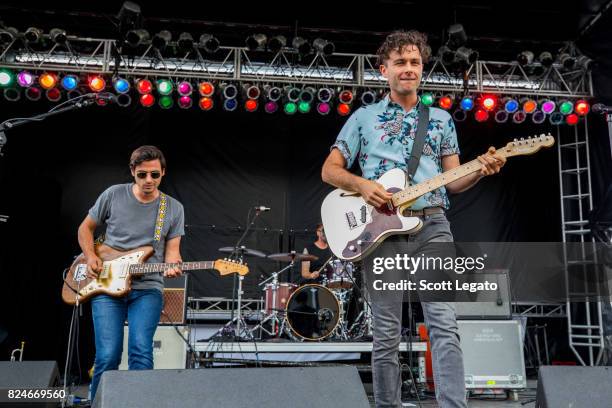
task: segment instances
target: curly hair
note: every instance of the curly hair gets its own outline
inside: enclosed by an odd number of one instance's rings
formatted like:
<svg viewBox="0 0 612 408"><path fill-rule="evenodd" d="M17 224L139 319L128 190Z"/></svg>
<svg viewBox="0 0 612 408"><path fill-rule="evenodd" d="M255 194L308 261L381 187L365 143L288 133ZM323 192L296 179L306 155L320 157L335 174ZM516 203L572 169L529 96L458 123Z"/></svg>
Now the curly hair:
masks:
<svg viewBox="0 0 612 408"><path fill-rule="evenodd" d="M423 63L427 63L431 55L431 48L428 44L426 34L415 30L405 31L394 31L388 35L377 51L378 62L379 66L385 64L388 59L391 52L396 51L401 54L405 47L411 45L416 46L420 53Z"/></svg>

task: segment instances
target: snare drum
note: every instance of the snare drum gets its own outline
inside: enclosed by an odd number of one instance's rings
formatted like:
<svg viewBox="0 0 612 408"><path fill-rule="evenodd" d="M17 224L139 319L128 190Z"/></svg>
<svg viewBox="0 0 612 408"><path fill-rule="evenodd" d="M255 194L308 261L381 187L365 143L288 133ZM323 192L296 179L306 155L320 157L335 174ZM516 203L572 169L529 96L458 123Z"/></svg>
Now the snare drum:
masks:
<svg viewBox="0 0 612 408"><path fill-rule="evenodd" d="M331 261L329 265L331 266L327 274L327 287L333 289L351 289L353 286L353 276L354 266L352 262L347 262L338 259Z"/></svg>
<svg viewBox="0 0 612 408"><path fill-rule="evenodd" d="M301 286L292 293L287 304L287 321L292 332L299 337L306 340L321 340L333 334L340 321L340 305L337 298L332 291L321 285L311 284Z"/></svg>
<svg viewBox="0 0 612 408"><path fill-rule="evenodd" d="M298 285L291 283L282 283L276 284L270 283L265 285L264 289L265 295L265 314L269 315L274 311L285 311L286 305L290 295L294 292ZM276 298L274 298L274 294L276 294Z"/></svg>

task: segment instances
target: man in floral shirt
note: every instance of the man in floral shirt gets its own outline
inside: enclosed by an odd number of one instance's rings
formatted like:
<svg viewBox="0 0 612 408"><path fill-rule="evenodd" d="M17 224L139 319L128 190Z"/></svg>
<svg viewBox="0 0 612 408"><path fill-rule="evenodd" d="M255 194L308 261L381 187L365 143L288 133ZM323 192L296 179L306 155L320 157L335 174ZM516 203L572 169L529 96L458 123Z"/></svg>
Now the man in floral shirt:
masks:
<svg viewBox="0 0 612 408"><path fill-rule="evenodd" d="M396 168L406 169L414 140L419 119L418 110L420 101L416 93L422 77L423 65L432 54L424 34L414 31L390 33L377 52L381 74L388 80L390 93L376 104L362 107L353 113L342 129L323 166L322 175L324 181L339 188L360 193L368 204L379 207L388 202L393 195L375 180L387 171ZM440 407L466 407L463 361L459 340L454 304L446 302L421 302L431 344L436 397ZM398 354L401 332L402 292L397 301L394 297L390 302L373 302L371 306L374 320L374 339L372 359L375 401L377 407L401 407L401 383ZM498 173L505 162L504 158L496 154L494 148L490 148L488 153L477 158L482 164L481 171L471 174L424 195L414 202L410 209L411 215L421 217L424 227L416 234L408 238L396 236L386 240L393 242L411 242L419 244L419 253L432 250L431 242L453 242L453 237L444 211L449 207L447 192L458 193L467 190L485 176ZM429 121L424 148L413 181L418 183L459 166L459 151L455 127L449 112L436 108L429 108ZM352 175L348 170L357 159L363 176Z"/></svg>

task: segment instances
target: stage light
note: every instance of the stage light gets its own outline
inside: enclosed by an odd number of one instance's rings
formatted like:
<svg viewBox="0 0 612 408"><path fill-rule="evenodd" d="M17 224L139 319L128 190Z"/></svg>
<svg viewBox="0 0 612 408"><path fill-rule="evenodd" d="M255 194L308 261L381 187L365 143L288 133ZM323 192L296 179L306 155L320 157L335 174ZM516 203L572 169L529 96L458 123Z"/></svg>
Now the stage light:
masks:
<svg viewBox="0 0 612 408"><path fill-rule="evenodd" d="M212 98L208 97L201 97L199 101L199 106L201 110L207 111L211 110L214 106L214 102Z"/></svg>
<svg viewBox="0 0 612 408"><path fill-rule="evenodd" d="M71 100L75 98L79 97L83 94L82 93L77 87L77 89L70 91L67 92L67 99Z"/></svg>
<svg viewBox="0 0 612 408"><path fill-rule="evenodd" d="M330 88L320 88L317 93L317 99L321 102L323 102L327 103L331 101L334 95L334 91Z"/></svg>
<svg viewBox="0 0 612 408"><path fill-rule="evenodd" d="M472 97L468 96L464 96L466 97L463 97L460 103L460 105L461 109L465 111L469 111L473 109L474 105L474 101Z"/></svg>
<svg viewBox="0 0 612 408"><path fill-rule="evenodd" d="M330 113L331 109L331 107L329 103L325 102L321 102L317 104L317 112L322 115L326 115Z"/></svg>
<svg viewBox="0 0 612 408"><path fill-rule="evenodd" d="M534 56L533 52L529 51L523 51L517 56L517 60L519 64L524 66L525 65L531 64L533 62Z"/></svg>
<svg viewBox="0 0 612 408"><path fill-rule="evenodd" d="M280 51L286 46L287 42L287 38L281 35L277 35L269 39L267 43L268 49L273 52L276 53Z"/></svg>
<svg viewBox="0 0 612 408"><path fill-rule="evenodd" d="M574 110L576 114L580 116L584 116L588 114L590 110L590 106L588 102L584 100L577 100L574 106Z"/></svg>
<svg viewBox="0 0 612 408"><path fill-rule="evenodd" d="M126 41L128 45L132 47L136 47L145 44L150 39L150 35L148 31L144 29L134 29L127 32L126 37Z"/></svg>
<svg viewBox="0 0 612 408"><path fill-rule="evenodd" d="M19 86L24 87L28 87L34 84L34 78L33 76L30 72L26 71L21 71L17 76L17 82Z"/></svg>
<svg viewBox="0 0 612 408"><path fill-rule="evenodd" d="M205 33L200 36L199 40L199 44L207 53L212 54L218 51L220 45L220 41L215 37L211 34Z"/></svg>
<svg viewBox="0 0 612 408"><path fill-rule="evenodd" d="M438 103L439 107L445 110L450 110L453 104L453 102L454 98L449 95L446 95L441 97L438 101Z"/></svg>
<svg viewBox="0 0 612 408"><path fill-rule="evenodd" d="M483 108L487 111L492 111L496 109L498 102L498 98L494 95L483 95L482 97L481 104L482 108Z"/></svg>
<svg viewBox="0 0 612 408"><path fill-rule="evenodd" d="M577 59L576 63L581 70L587 71L591 69L593 62L593 60L585 55L580 55Z"/></svg>
<svg viewBox="0 0 612 408"><path fill-rule="evenodd" d="M439 48L438 52L438 56L444 64L450 64L454 62L455 60L455 51L451 50L447 45L444 45Z"/></svg>
<svg viewBox="0 0 612 408"><path fill-rule="evenodd" d="M77 88L78 84L78 80L77 76L73 75L67 75L62 78L61 83L62 88L66 90L67 91L71 91Z"/></svg>
<svg viewBox="0 0 612 408"><path fill-rule="evenodd" d="M560 105L559 110L563 115L567 115L573 112L574 108L574 104L570 101L564 100L566 101L562 101Z"/></svg>
<svg viewBox="0 0 612 408"><path fill-rule="evenodd" d="M38 28L34 27L29 27L26 31L24 35L24 38L27 43L38 43L43 35L42 31Z"/></svg>
<svg viewBox="0 0 612 408"><path fill-rule="evenodd" d="M554 112L556 108L556 106L555 102L551 100L545 99L540 102L541 107L542 111L546 114L550 114Z"/></svg>
<svg viewBox="0 0 612 408"><path fill-rule="evenodd" d="M347 116L349 113L350 115L351 108L349 104L341 103L339 105L338 103L337 110L338 114L342 116Z"/></svg>
<svg viewBox="0 0 612 408"><path fill-rule="evenodd" d="M298 111L301 113L309 113L311 109L311 104L307 102L303 101L300 101L298 104Z"/></svg>
<svg viewBox="0 0 612 408"><path fill-rule="evenodd" d="M567 124L572 126L577 124L579 121L579 117L577 114L574 113L567 115L565 118Z"/></svg>
<svg viewBox="0 0 612 408"><path fill-rule="evenodd" d="M376 101L376 96L374 92L370 91L366 91L361 94L361 102L362 104L367 106L368 105L374 104Z"/></svg>
<svg viewBox="0 0 612 408"><path fill-rule="evenodd" d="M215 89L214 85L210 82L200 82L198 89L201 96L208 97L212 96L214 93Z"/></svg>
<svg viewBox="0 0 612 408"><path fill-rule="evenodd" d="M224 83L220 85L220 90L224 98L228 99L232 99L236 98L238 94L238 90L236 86L233 84Z"/></svg>
<svg viewBox="0 0 612 408"><path fill-rule="evenodd" d="M536 124L540 124L544 122L546 118L546 114L543 111L539 110L541 111L537 111L532 114L532 122Z"/></svg>
<svg viewBox="0 0 612 408"><path fill-rule="evenodd" d="M512 113L516 112L519 108L519 102L512 98L505 98L504 101L504 110L508 113Z"/></svg>
<svg viewBox="0 0 612 408"><path fill-rule="evenodd" d="M266 85L264 88L265 95L268 100L272 102L278 101L282 96L282 89L278 87L274 86Z"/></svg>
<svg viewBox="0 0 612 408"><path fill-rule="evenodd" d="M155 98L152 94L148 93L147 93L140 95L140 102L143 107L149 107L153 106L155 102Z"/></svg>
<svg viewBox="0 0 612 408"><path fill-rule="evenodd" d="M171 81L166 79L162 79L157 81L157 90L160 95L170 95L173 91L173 85Z"/></svg>
<svg viewBox="0 0 612 408"><path fill-rule="evenodd" d="M523 98L522 100L521 98L523 112L527 113L528 114L535 112L538 106L537 102L532 99L528 98Z"/></svg>
<svg viewBox="0 0 612 408"><path fill-rule="evenodd" d="M354 96L353 92L349 90L344 90L340 92L339 97L340 102L344 104L349 104L353 102Z"/></svg>
<svg viewBox="0 0 612 408"><path fill-rule="evenodd" d="M571 55L568 53L564 52L559 55L558 59L560 64L567 70L571 70L575 67L576 63L576 58Z"/></svg>
<svg viewBox="0 0 612 408"><path fill-rule="evenodd" d="M152 46L160 51L165 49L170 41L172 40L172 35L170 31L166 30L163 30L154 35L154 36L152 40Z"/></svg>
<svg viewBox="0 0 612 408"><path fill-rule="evenodd" d="M554 61L553 57L551 53L547 51L545 51L539 54L538 60L543 66L547 68L551 66L552 65Z"/></svg>
<svg viewBox="0 0 612 408"><path fill-rule="evenodd" d="M179 108L184 109L188 109L192 107L193 103L192 97L185 95L178 97L178 104Z"/></svg>
<svg viewBox="0 0 612 408"><path fill-rule="evenodd" d="M57 82L57 75L52 73L43 73L39 78L39 83L43 89L47 90L52 88L56 86Z"/></svg>
<svg viewBox="0 0 612 408"><path fill-rule="evenodd" d="M32 101L36 101L40 99L42 95L42 93L41 89L34 86L30 86L32 87L27 88L25 92L26 98Z"/></svg>
<svg viewBox="0 0 612 408"><path fill-rule="evenodd" d="M19 89L17 88L8 88L3 90L3 93L6 100L13 102L18 101L21 97L21 93Z"/></svg>
<svg viewBox="0 0 612 408"><path fill-rule="evenodd" d="M115 78L113 82L113 86L116 92L120 94L124 94L130 91L130 85L129 81L123 78L117 77L119 78Z"/></svg>
<svg viewBox="0 0 612 408"><path fill-rule="evenodd" d="M244 107L244 109L248 112L254 112L257 110L258 106L258 101L254 99L249 99L245 102Z"/></svg>
<svg viewBox="0 0 612 408"><path fill-rule="evenodd" d="M480 108L479 108L475 110L474 115L476 121L481 122L488 120L489 116L489 114L487 110Z"/></svg>
<svg viewBox="0 0 612 408"><path fill-rule="evenodd" d="M54 28L50 30L49 34L50 38L54 43L62 45L66 43L67 42L67 38L66 31L62 29L56 28Z"/></svg>
<svg viewBox="0 0 612 408"><path fill-rule="evenodd" d="M297 110L297 106L295 102L287 102L286 104L285 102L283 109L286 114L291 115L295 114Z"/></svg>
<svg viewBox="0 0 612 408"><path fill-rule="evenodd" d="M431 93L427 92L426 92L421 95L421 101L425 106L429 106L433 105L434 99L433 95Z"/></svg>
<svg viewBox="0 0 612 408"><path fill-rule="evenodd" d="M559 125L563 123L564 119L564 117L562 113L558 112L553 112L549 117L549 122L553 125Z"/></svg>
<svg viewBox="0 0 612 408"><path fill-rule="evenodd" d="M158 102L159 106L163 109L169 109L173 107L174 103L174 102L171 96L165 95L160 97Z"/></svg>
<svg viewBox="0 0 612 408"><path fill-rule="evenodd" d="M513 114L512 119L515 124L519 124L523 123L526 119L527 118L527 114L524 112L520 110Z"/></svg>
<svg viewBox="0 0 612 408"><path fill-rule="evenodd" d="M60 100L61 98L61 91L57 88L51 88L46 91L46 96L49 101L56 102Z"/></svg>
<svg viewBox="0 0 612 408"><path fill-rule="evenodd" d="M132 100L130 95L126 93L122 94L119 94L117 97L117 105L121 106L122 107L126 107L130 105Z"/></svg>
<svg viewBox="0 0 612 408"><path fill-rule="evenodd" d="M98 75L93 75L95 76L90 76L88 79L88 84L90 88L93 92L99 92L105 89L106 85L105 81L102 77Z"/></svg>
<svg viewBox="0 0 612 408"><path fill-rule="evenodd" d="M177 89L179 95L183 96L187 96L191 95L193 91L193 87L191 83L187 81L183 81L178 84Z"/></svg>
<svg viewBox="0 0 612 408"><path fill-rule="evenodd" d="M315 89L310 87L308 87L303 89L300 93L299 100L308 104L312 103L314 101L315 97Z"/></svg>
<svg viewBox="0 0 612 408"><path fill-rule="evenodd" d="M451 47L456 48L464 45L467 41L467 35L462 24L455 23L449 26L447 32L448 32L449 40L448 42Z"/></svg>
<svg viewBox="0 0 612 408"><path fill-rule="evenodd" d="M453 112L453 119L458 122L462 122L466 120L467 116L466 110L465 110L458 109Z"/></svg>
<svg viewBox="0 0 612 408"><path fill-rule="evenodd" d="M10 43L15 40L18 36L19 32L18 31L15 27L7 27L3 28L0 28L0 43L3 44Z"/></svg>
<svg viewBox="0 0 612 408"><path fill-rule="evenodd" d="M508 120L509 116L509 114L507 111L503 110L500 110L495 113L494 118L497 123L504 123Z"/></svg>
<svg viewBox="0 0 612 408"><path fill-rule="evenodd" d="M14 74L11 70L5 69L0 69L0 87L8 88L14 84L15 80L16 79Z"/></svg>
<svg viewBox="0 0 612 408"><path fill-rule="evenodd" d="M265 112L271 114L271 113L275 113L278 109L278 103L275 101L268 101L264 106L264 108Z"/></svg>
<svg viewBox="0 0 612 408"><path fill-rule="evenodd" d="M316 38L313 42L313 46L317 53L322 54L326 56L332 55L335 51L335 47L333 43L324 39L320 38Z"/></svg>
<svg viewBox="0 0 612 408"><path fill-rule="evenodd" d="M184 52L188 52L192 50L194 46L194 42L193 38L191 34L187 32L182 32L179 36L177 43L178 47Z"/></svg>
<svg viewBox="0 0 612 408"><path fill-rule="evenodd" d="M153 86L151 81L147 79L141 79L136 82L136 87L137 91L141 94L148 94L152 92Z"/></svg>
<svg viewBox="0 0 612 408"><path fill-rule="evenodd" d="M300 89L292 86L287 86L286 88L285 86L285 91L287 99L291 102L297 102L299 99L301 91Z"/></svg>
<svg viewBox="0 0 612 408"><path fill-rule="evenodd" d="M230 98L232 99L226 99L223 104L223 109L226 111L233 111L237 109L238 103L236 99L234 98Z"/></svg>
<svg viewBox="0 0 612 408"><path fill-rule="evenodd" d="M470 65L474 63L478 60L479 54L478 52L472 49L462 46L457 49L455 56L456 61L465 65Z"/></svg>
<svg viewBox="0 0 612 408"><path fill-rule="evenodd" d="M256 85L250 85L246 84L244 88L244 92L245 96L249 99L253 99L254 100L259 98L261 93L260 88Z"/></svg>
<svg viewBox="0 0 612 408"><path fill-rule="evenodd" d="M292 46L296 49L301 56L304 56L310 54L312 50L312 48L309 42L305 39L301 37L295 37L292 42Z"/></svg>
<svg viewBox="0 0 612 408"><path fill-rule="evenodd" d="M249 51L261 50L265 48L267 42L267 38L265 34L259 33L248 36L245 41L246 46Z"/></svg>

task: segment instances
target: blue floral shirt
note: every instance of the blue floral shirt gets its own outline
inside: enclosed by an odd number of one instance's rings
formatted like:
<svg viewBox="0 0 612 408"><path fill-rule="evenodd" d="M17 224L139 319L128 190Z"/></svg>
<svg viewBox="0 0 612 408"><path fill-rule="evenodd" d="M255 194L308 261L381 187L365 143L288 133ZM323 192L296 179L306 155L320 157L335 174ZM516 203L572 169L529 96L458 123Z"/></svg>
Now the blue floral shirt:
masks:
<svg viewBox="0 0 612 408"><path fill-rule="evenodd" d="M389 94L378 103L362 107L353 113L342 128L332 149L337 147L344 157L349 169L357 159L361 169L363 177L371 180L376 179L386 172L394 168L406 169L415 137L418 123L418 103L414 108L407 112L398 104L390 100ZM424 147L414 179L415 184L433 177L442 172L441 157L459 153L456 130L451 115L446 111L438 108L430 107L429 124ZM415 209L438 206L449 209L449 202L445 188L441 187L420 197L410 208Z"/></svg>

